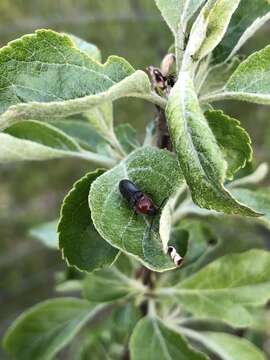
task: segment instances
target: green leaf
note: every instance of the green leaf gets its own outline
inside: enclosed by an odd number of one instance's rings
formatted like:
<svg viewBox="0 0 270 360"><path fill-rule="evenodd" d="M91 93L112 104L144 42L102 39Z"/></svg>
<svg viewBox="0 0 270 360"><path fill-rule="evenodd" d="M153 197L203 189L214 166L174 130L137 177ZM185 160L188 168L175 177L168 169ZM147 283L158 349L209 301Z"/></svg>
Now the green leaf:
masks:
<svg viewBox="0 0 270 360"><path fill-rule="evenodd" d="M84 338L80 339L80 343L74 344L75 349L73 350L71 359L74 360L113 360L116 358L111 356L110 345L112 348L115 344L110 344L108 340L106 334L100 339L99 337L90 335L85 333ZM117 354L117 355L119 359L119 354Z"/></svg>
<svg viewBox="0 0 270 360"><path fill-rule="evenodd" d="M181 28L185 28L188 21L195 13L199 8L205 0L155 0L157 6L161 12L162 16L167 23L174 35L177 37L178 31L182 31Z"/></svg>
<svg viewBox="0 0 270 360"><path fill-rule="evenodd" d="M168 289L166 297L170 293L176 295L183 307L197 317L222 321L236 327L246 327L251 325L252 321L252 316L249 311L249 307L261 306L267 303L270 298L270 253L262 250L252 250L241 254L227 255L213 262L192 276L181 282L173 289Z"/></svg>
<svg viewBox="0 0 270 360"><path fill-rule="evenodd" d="M257 185L265 179L269 171L269 167L267 163L261 163L252 173L248 173L246 174L242 177L240 177L232 182L229 187L239 187L253 185Z"/></svg>
<svg viewBox="0 0 270 360"><path fill-rule="evenodd" d="M182 336L177 332L167 327L164 322L155 317L145 317L137 324L131 337L130 346L131 356L132 360L171 360L175 359L180 360L207 360L208 357L192 348Z"/></svg>
<svg viewBox="0 0 270 360"><path fill-rule="evenodd" d="M58 249L58 242L57 225L58 221L52 221L50 222L44 223L40 225L33 227L30 231L30 235L40 241L46 246L53 249Z"/></svg>
<svg viewBox="0 0 270 360"><path fill-rule="evenodd" d="M199 83L200 89L199 94L203 95L217 91L220 91L224 86L238 66L241 62L240 58L235 56L231 60L226 63L224 63L218 64L213 66L208 69L206 78L204 77L202 83ZM205 73L202 75L205 76Z"/></svg>
<svg viewBox="0 0 270 360"><path fill-rule="evenodd" d="M86 112L85 114L87 118L90 123L101 136L114 148L115 148L122 157L126 155L121 145L118 140L114 131L113 116L113 107L112 102L108 102L102 104L102 105Z"/></svg>
<svg viewBox="0 0 270 360"><path fill-rule="evenodd" d="M123 123L125 124L121 124L116 127L115 128L115 133L118 140L122 147L126 153L130 153L131 152L137 148L140 147L140 144L137 137L137 133L135 129L129 124L127 123Z"/></svg>
<svg viewBox="0 0 270 360"><path fill-rule="evenodd" d="M270 46L269 46L253 54L240 64L236 70L230 78L224 88L225 97L228 98L248 101L256 103L270 105L270 76L269 72L270 60Z"/></svg>
<svg viewBox="0 0 270 360"><path fill-rule="evenodd" d="M20 123L15 124L5 130L5 133L10 135L19 139L32 141L48 147L53 148L64 151L76 152L80 151L79 145L72 139L64 134L60 131L53 128L53 126L38 121L30 120L28 121L23 121Z"/></svg>
<svg viewBox="0 0 270 360"><path fill-rule="evenodd" d="M96 107L86 112L87 119L90 123L101 136L105 138L109 138L110 135L113 131L113 106L111 102L103 103L100 107Z"/></svg>
<svg viewBox="0 0 270 360"><path fill-rule="evenodd" d="M104 170L97 170L94 172L89 173L75 183L73 187L64 200L62 205L60 222L58 226L59 238L59 246L62 251L64 257L68 264L73 266L82 271L90 272L108 265L112 264L118 253L118 251L106 242L96 231L91 219L91 215L88 204L88 196L91 184L100 176L104 173Z"/></svg>
<svg viewBox="0 0 270 360"><path fill-rule="evenodd" d="M263 214L264 215L257 219L261 222L270 229L270 191L268 188L255 191L250 190L248 189L240 188L236 188L232 190L232 194L240 201L243 201L257 211Z"/></svg>
<svg viewBox="0 0 270 360"><path fill-rule="evenodd" d="M251 140L249 136L245 130L241 127L239 121L230 117L219 110L215 111L207 111L205 114L206 118L219 146L228 165L226 175L226 179L232 180L236 172L240 169L245 167L246 163L252 161L252 153Z"/></svg>
<svg viewBox="0 0 270 360"><path fill-rule="evenodd" d="M124 200L119 191L119 182L123 179L129 179L135 183L143 192L150 195L156 205L159 206L164 200L172 195L182 183L183 179L177 161L173 155L167 151L148 147L144 147L133 152L123 161L117 166L98 178L91 187L89 199L93 222L100 235L112 245L124 252L132 255L140 261L146 266L156 271L163 271L171 269L175 267L169 256L163 252L161 240L158 231L158 226L159 216L152 218L141 215L136 215L125 199ZM150 230L152 220L153 224L151 231Z"/></svg>
<svg viewBox="0 0 270 360"><path fill-rule="evenodd" d="M225 34L231 18L233 14L237 8L241 0L209 0L204 7L201 12L193 26L187 48L187 56L193 55L196 60L200 60L210 53L220 42Z"/></svg>
<svg viewBox="0 0 270 360"><path fill-rule="evenodd" d="M188 232L188 244L187 251L185 257L185 264L187 265L203 258L206 253L211 249L213 245L212 242L216 243L216 240L209 226L201 221L194 219L182 219L179 224L176 228L177 231L184 230Z"/></svg>
<svg viewBox="0 0 270 360"><path fill-rule="evenodd" d="M136 272L140 266L140 265L135 259L130 256L127 255L122 252L121 252L119 256L117 258L114 264L114 265L119 271L123 273L130 278L136 278Z"/></svg>
<svg viewBox="0 0 270 360"><path fill-rule="evenodd" d="M113 336L117 338L122 344L125 342L125 339L128 340L132 332L135 327L137 322L141 319L141 312L139 308L132 303L129 303L124 306L120 308L118 308L114 311L112 319L112 328ZM121 324L121 326L118 325Z"/></svg>
<svg viewBox="0 0 270 360"><path fill-rule="evenodd" d="M156 133L156 124L154 120L152 121L146 125L145 132L145 137L143 142L143 146L155 146L156 142L156 137L155 139Z"/></svg>
<svg viewBox="0 0 270 360"><path fill-rule="evenodd" d="M197 227L195 220L184 219L181 223L185 226L185 222L190 222L190 233L191 237L188 245L192 244L192 248L197 248L203 250L203 245L208 245L205 251L192 266L192 272L197 271L220 257L229 254L241 253L253 249L265 249L265 242L263 235L259 236L257 227L248 218L226 217L218 217L214 216L207 218L204 223L197 221ZM206 231L199 233L200 225L201 224L201 228ZM196 232L196 226L198 229Z"/></svg>
<svg viewBox="0 0 270 360"><path fill-rule="evenodd" d="M227 168L227 164L214 136L200 108L199 102L189 75L187 72L181 72L177 82L170 94L166 111L170 132L175 150L177 153L181 168L191 191L193 200L198 206L231 214L239 214L249 216L259 216L253 210L237 202L223 186L225 180Z"/></svg>
<svg viewBox="0 0 270 360"><path fill-rule="evenodd" d="M0 134L1 140L0 144L1 150L1 161L3 162L23 160L43 160L63 157L68 156L77 156L80 151L79 145L71 138L67 136L62 132L54 128L50 125L31 120L32 121L25 121L13 125Z"/></svg>
<svg viewBox="0 0 270 360"><path fill-rule="evenodd" d="M151 91L150 83L147 74L141 71L135 71L129 63L123 59L112 55L103 66L76 48L69 37L49 30L38 30L35 34L27 35L9 44L0 50L0 68L2 73L7 73L8 77L2 77L0 83L0 111L1 115L0 122L2 129L21 119L47 119L51 117L62 117L86 111L105 102L112 101L124 96L136 96L149 99Z"/></svg>
<svg viewBox="0 0 270 360"><path fill-rule="evenodd" d="M162 210L160 219L159 228L159 232L163 247L163 252L167 252L168 245L170 240L172 227L173 215L176 203L178 199L178 193L176 193L175 196L170 198L167 202Z"/></svg>
<svg viewBox="0 0 270 360"><path fill-rule="evenodd" d="M61 120L56 119L58 120L54 120L47 122L58 129L62 130L65 134L71 137L84 149L92 151L97 152L97 148L100 143L104 141L104 140L88 122L77 119L65 119Z"/></svg>
<svg viewBox="0 0 270 360"><path fill-rule="evenodd" d="M135 293L144 291L144 286L140 283L136 281L129 278L122 273L114 266L107 269L95 272L87 276L84 281L84 295L89 301L98 302L104 302L113 301L127 296Z"/></svg>
<svg viewBox="0 0 270 360"><path fill-rule="evenodd" d="M82 290L82 281L80 280L66 280L56 285L55 288L56 292L61 293L65 293L70 292L72 293L77 292L81 292Z"/></svg>
<svg viewBox="0 0 270 360"><path fill-rule="evenodd" d="M65 35L66 35L71 38L71 39L78 48L82 51L88 54L88 56L95 60L99 62L101 62L101 53L97 46L84 40L79 37L75 36L76 35L66 33Z"/></svg>
<svg viewBox="0 0 270 360"><path fill-rule="evenodd" d="M6 129L4 133L0 133L0 162L8 162L30 160L47 160L65 157L70 157L83 159L98 163L104 166L109 167L114 164L114 160L108 158L104 156L88 151L83 150L76 141L62 131L48 124L32 120L22 121L13 125Z"/></svg>
<svg viewBox="0 0 270 360"><path fill-rule="evenodd" d="M60 299L53 299L39 304L24 313L11 325L6 334L4 340L4 347L11 355L17 359L24 360L49 360L53 358L56 353L69 343L85 324L88 321L96 315L102 309L102 305L94 308L86 301L69 298L62 298Z"/></svg>
<svg viewBox="0 0 270 360"><path fill-rule="evenodd" d="M221 62L227 59L232 57L251 36L269 19L270 7L269 0L242 0L240 4L235 12L232 17L230 24L226 33L222 41L215 50L214 53L215 62Z"/></svg>
<svg viewBox="0 0 270 360"><path fill-rule="evenodd" d="M179 227L173 227L173 215L175 212L175 206L181 195L187 188L184 184L182 188L181 188L168 200L161 213L159 227L159 233L162 243L164 253L168 253L168 247L173 246L180 257L185 258L185 265L186 263L186 256L188 245L189 236L188 232L184 229Z"/></svg>
<svg viewBox="0 0 270 360"><path fill-rule="evenodd" d="M244 338L239 337L224 333L206 332L199 332L187 329L181 329L186 336L195 341L200 343L222 359L225 360L266 360L266 355L250 342Z"/></svg>

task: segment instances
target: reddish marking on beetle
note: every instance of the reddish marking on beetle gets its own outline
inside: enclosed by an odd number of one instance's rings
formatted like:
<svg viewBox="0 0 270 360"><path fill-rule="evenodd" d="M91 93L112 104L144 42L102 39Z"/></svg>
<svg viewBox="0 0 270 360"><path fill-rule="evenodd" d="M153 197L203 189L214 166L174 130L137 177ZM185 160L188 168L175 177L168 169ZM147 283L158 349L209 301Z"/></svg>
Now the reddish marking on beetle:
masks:
<svg viewBox="0 0 270 360"><path fill-rule="evenodd" d="M136 212L151 216L153 216L157 214L159 210L155 205L151 198L145 194L131 181L127 179L124 179L120 181L119 185L119 189L122 196L128 201L130 205Z"/></svg>
<svg viewBox="0 0 270 360"><path fill-rule="evenodd" d="M138 201L135 207L137 212L145 214L152 216L157 214L157 209L153 202L148 196L144 195Z"/></svg>

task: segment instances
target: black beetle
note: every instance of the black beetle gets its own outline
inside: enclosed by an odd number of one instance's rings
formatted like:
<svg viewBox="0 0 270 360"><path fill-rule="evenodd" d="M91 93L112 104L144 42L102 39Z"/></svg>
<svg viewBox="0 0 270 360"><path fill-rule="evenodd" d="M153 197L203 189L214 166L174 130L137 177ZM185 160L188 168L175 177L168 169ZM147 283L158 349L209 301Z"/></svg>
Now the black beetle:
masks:
<svg viewBox="0 0 270 360"><path fill-rule="evenodd" d="M137 187L132 181L125 179L124 179L119 182L119 188L120 192L124 198L128 201L131 207L138 213L140 213L148 215L153 216L157 214L159 209L157 208L151 199L151 198L146 195L139 189Z"/></svg>

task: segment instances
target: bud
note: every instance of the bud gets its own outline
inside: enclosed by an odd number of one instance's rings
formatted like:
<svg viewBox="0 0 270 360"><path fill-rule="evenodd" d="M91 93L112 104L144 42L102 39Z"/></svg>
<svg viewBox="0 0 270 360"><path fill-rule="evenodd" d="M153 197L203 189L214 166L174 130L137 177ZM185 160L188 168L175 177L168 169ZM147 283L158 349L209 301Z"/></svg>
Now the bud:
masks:
<svg viewBox="0 0 270 360"><path fill-rule="evenodd" d="M165 56L161 64L161 71L163 75L164 76L168 76L171 72L173 68L174 64L175 66L176 59L174 54L170 53Z"/></svg>

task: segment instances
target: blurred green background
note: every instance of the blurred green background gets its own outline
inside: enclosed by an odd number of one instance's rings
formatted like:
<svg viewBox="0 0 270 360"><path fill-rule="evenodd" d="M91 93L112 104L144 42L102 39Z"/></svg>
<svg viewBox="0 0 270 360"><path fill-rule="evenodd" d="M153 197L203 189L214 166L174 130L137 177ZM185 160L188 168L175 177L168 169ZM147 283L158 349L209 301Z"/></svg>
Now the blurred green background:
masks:
<svg viewBox="0 0 270 360"><path fill-rule="evenodd" d="M8 165L0 165L0 233L1 237L0 248L0 337L11 322L24 310L34 304L55 294L53 288L55 271L59 271L65 268L60 254L47 249L29 237L28 231L31 226L54 219L58 216L61 201L75 180L81 177L90 167L89 163L69 160L58 160L41 163L23 163ZM72 33L98 45L102 52L104 61L111 54L123 56L136 68L144 69L150 65L158 66L161 59L172 42L171 35L154 4L154 0L14 0L0 0L0 45L3 46L10 41L39 28L46 28ZM270 160L270 129L269 108L235 102L222 105L229 114L238 118L249 132L254 143L255 163ZM131 122L142 134L145 126L154 116L154 108L145 102L134 100L121 100L115 104L115 122ZM266 25L245 47L242 52L247 54L266 45L269 40L269 25ZM0 349L0 358L6 358Z"/></svg>

